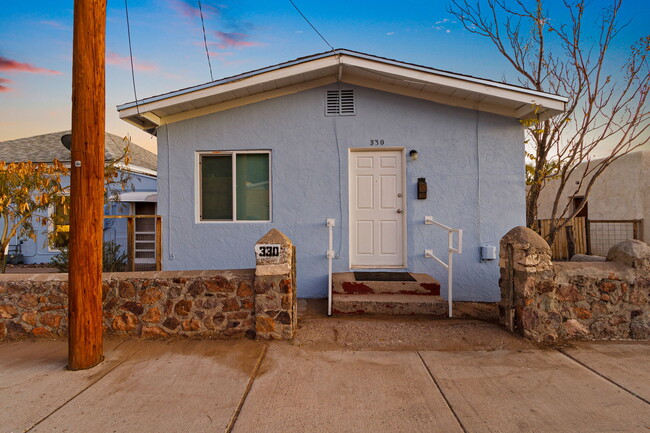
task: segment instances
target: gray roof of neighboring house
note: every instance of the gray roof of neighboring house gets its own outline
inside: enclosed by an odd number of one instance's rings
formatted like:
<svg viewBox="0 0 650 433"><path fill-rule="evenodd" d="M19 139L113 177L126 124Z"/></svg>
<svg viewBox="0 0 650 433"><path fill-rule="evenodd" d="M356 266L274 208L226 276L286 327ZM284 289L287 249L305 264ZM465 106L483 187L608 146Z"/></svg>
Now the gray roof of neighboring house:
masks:
<svg viewBox="0 0 650 433"><path fill-rule="evenodd" d="M0 142L0 160L11 162L27 161L38 162L50 162L56 159L63 162L70 162L70 151L65 148L60 140L62 136L70 133L70 130ZM131 156L130 154L131 164L152 170L157 170L157 155L132 142L124 141L122 137L105 132L105 160L116 159L121 156L126 143L130 144Z"/></svg>

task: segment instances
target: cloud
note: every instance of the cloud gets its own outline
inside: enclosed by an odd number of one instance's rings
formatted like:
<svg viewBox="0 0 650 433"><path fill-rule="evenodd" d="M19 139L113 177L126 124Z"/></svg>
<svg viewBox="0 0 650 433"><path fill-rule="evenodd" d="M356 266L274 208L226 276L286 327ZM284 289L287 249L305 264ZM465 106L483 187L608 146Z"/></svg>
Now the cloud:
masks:
<svg viewBox="0 0 650 433"><path fill-rule="evenodd" d="M435 22L436 25L443 24L451 21L450 20L450 19L445 18L445 19L438 21Z"/></svg>
<svg viewBox="0 0 650 433"><path fill-rule="evenodd" d="M187 18L191 18L200 17L200 9L196 6L190 4L185 1L181 0L168 0L168 3L171 8L175 10L183 16ZM219 9L210 5L202 4L202 9L204 18L207 18L213 15L219 15Z"/></svg>
<svg viewBox="0 0 650 433"><path fill-rule="evenodd" d="M17 72L26 72L46 74L61 74L61 72L42 68L34 66L28 63L23 63L0 56L0 71Z"/></svg>
<svg viewBox="0 0 650 433"><path fill-rule="evenodd" d="M251 38L249 34L234 32L229 32L213 31L214 34L220 42L212 43L218 47L218 48L223 49L234 47L237 48L257 46L263 45L261 43L247 40L247 39Z"/></svg>
<svg viewBox="0 0 650 433"><path fill-rule="evenodd" d="M234 55L234 53L232 52L219 52L209 51L209 53L210 57L215 59L218 60L225 60L230 56Z"/></svg>
<svg viewBox="0 0 650 433"><path fill-rule="evenodd" d="M395 32L394 31L386 33L386 35L391 36L395 34Z"/></svg>
<svg viewBox="0 0 650 433"><path fill-rule="evenodd" d="M55 29L62 30L71 30L71 26L63 24L57 21L51 20L43 20L38 23Z"/></svg>
<svg viewBox="0 0 650 433"><path fill-rule="evenodd" d="M0 92L7 92L12 90L11 88L5 85L5 84L9 84L12 83L12 80L4 78L0 78Z"/></svg>
<svg viewBox="0 0 650 433"><path fill-rule="evenodd" d="M131 67L130 58L127 56L122 56L112 51L108 51L106 55L106 64L109 65L115 66L122 69L130 69ZM150 62L142 61L134 57L133 61L135 70L143 72L154 72L159 70L158 65Z"/></svg>

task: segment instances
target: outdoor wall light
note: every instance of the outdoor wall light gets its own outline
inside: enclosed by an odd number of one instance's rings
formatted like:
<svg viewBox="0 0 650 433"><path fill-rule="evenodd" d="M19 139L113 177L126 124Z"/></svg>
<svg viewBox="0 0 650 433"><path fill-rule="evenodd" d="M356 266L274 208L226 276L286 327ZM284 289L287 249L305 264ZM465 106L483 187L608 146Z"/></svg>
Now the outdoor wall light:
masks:
<svg viewBox="0 0 650 433"><path fill-rule="evenodd" d="M411 150L409 153L409 155L412 161L413 161L417 160L419 156L419 152L416 150Z"/></svg>

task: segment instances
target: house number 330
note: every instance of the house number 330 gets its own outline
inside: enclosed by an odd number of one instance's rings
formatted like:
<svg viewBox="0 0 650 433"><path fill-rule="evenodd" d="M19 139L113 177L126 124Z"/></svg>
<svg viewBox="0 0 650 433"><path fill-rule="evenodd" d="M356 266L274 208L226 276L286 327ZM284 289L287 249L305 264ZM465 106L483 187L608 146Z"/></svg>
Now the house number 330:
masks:
<svg viewBox="0 0 650 433"><path fill-rule="evenodd" d="M384 145L384 140L382 139L371 139L370 141L370 145L373 146L377 146Z"/></svg>
<svg viewBox="0 0 650 433"><path fill-rule="evenodd" d="M280 245L276 244L261 244L256 246L256 252L258 257L270 258L279 257L280 253Z"/></svg>

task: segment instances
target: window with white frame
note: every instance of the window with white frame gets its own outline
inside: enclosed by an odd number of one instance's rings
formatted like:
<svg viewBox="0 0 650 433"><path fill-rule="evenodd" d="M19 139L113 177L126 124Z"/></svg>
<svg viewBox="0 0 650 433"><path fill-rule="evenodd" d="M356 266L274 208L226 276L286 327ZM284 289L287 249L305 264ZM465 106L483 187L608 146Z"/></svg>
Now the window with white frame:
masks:
<svg viewBox="0 0 650 433"><path fill-rule="evenodd" d="M199 221L271 221L270 158L270 151L216 151L199 153L198 157L199 167Z"/></svg>

